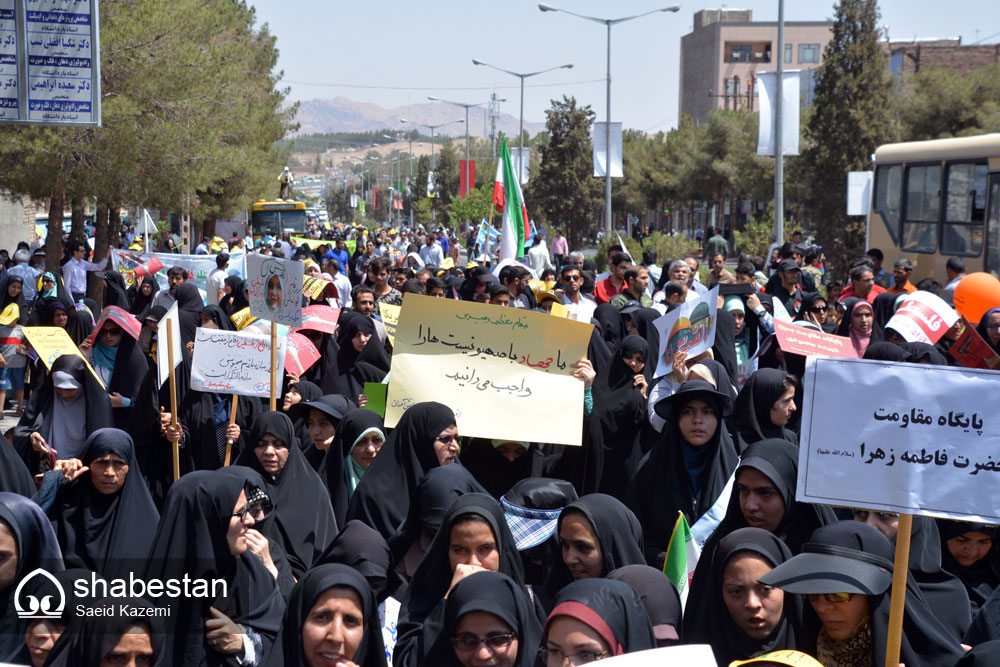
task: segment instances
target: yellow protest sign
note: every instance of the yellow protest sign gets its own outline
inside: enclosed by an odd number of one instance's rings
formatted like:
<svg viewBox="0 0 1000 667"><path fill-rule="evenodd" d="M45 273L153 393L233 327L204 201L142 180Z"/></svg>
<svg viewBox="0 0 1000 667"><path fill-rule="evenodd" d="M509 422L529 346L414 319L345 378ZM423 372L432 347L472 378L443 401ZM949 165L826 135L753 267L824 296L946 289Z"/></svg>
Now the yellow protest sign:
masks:
<svg viewBox="0 0 1000 667"><path fill-rule="evenodd" d="M60 356L67 355L77 356L82 358L90 371L102 386L104 385L90 364L70 337L66 330L60 327L24 327L23 332L27 340L47 368L51 370L52 365Z"/></svg>
<svg viewBox="0 0 1000 667"><path fill-rule="evenodd" d="M383 303L379 303L379 312L390 343L395 349L395 343L397 328L401 310L401 306L399 306Z"/></svg>
<svg viewBox="0 0 1000 667"><path fill-rule="evenodd" d="M311 250L321 245L333 246L334 242L329 240L318 239L314 239L298 236L294 236L290 239L297 245L307 245Z"/></svg>
<svg viewBox="0 0 1000 667"><path fill-rule="evenodd" d="M321 294L322 294L326 287L331 284L329 281L318 277L306 276L303 280L303 294L311 300L317 298Z"/></svg>
<svg viewBox="0 0 1000 667"><path fill-rule="evenodd" d="M257 320L259 319L250 314L250 308L248 306L232 314L230 318L237 330L242 330Z"/></svg>
<svg viewBox="0 0 1000 667"><path fill-rule="evenodd" d="M387 397L385 425L394 427L405 410L415 403L434 400L454 409L460 435L568 445L581 445L583 412L583 382L571 376L573 363L586 356L592 325L529 311L407 293L398 322Z"/></svg>
<svg viewBox="0 0 1000 667"><path fill-rule="evenodd" d="M563 318L569 318L569 309L564 305L560 303L553 303L551 308L550 315Z"/></svg>

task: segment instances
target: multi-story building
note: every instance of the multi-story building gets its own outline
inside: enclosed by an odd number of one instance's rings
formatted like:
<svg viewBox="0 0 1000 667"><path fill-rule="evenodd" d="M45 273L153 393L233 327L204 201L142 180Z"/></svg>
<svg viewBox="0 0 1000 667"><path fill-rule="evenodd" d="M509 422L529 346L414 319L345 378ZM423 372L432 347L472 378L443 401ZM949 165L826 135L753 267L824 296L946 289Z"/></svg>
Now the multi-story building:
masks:
<svg viewBox="0 0 1000 667"><path fill-rule="evenodd" d="M961 37L956 38L920 38L909 40L890 40L886 45L889 68L893 75L904 78L919 72L921 68L931 65L955 70L964 75L1000 62L1000 44L980 45L961 45Z"/></svg>
<svg viewBox="0 0 1000 667"><path fill-rule="evenodd" d="M753 22L751 9L704 9L694 14L693 31L681 38L679 113L690 115L696 124L705 122L711 110L722 108L757 109L756 73L760 71L774 71L777 67L777 22ZM802 70L801 88L804 106L811 103L813 86L812 71L821 64L825 48L832 35L832 21L785 21L783 64L786 70Z"/></svg>

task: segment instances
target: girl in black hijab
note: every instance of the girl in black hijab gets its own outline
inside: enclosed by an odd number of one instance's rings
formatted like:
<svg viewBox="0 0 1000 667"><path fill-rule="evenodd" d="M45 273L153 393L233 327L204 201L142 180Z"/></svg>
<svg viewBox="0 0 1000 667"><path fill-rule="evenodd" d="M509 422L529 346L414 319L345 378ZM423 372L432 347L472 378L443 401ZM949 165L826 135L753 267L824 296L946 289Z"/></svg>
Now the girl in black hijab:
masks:
<svg viewBox="0 0 1000 667"><path fill-rule="evenodd" d="M797 446L798 438L795 432L786 427L797 408L794 398L798 382L794 376L777 369L763 368L753 373L747 380L736 399L730 422L738 452L742 453L750 444L769 438L782 438Z"/></svg>
<svg viewBox="0 0 1000 667"><path fill-rule="evenodd" d="M856 521L843 521L817 529L800 553L760 578L761 583L782 588L785 592L802 595L808 603L805 607L802 634L798 639L800 650L816 657L825 666L881 665L886 655L894 550L891 544L877 529ZM908 579L900 661L909 667L947 667L953 665L964 653L957 638L945 629L936 618L918 587Z"/></svg>
<svg viewBox="0 0 1000 667"><path fill-rule="evenodd" d="M598 323L598 327L603 339L609 350L617 350L625 336L625 325L618 309L608 303L597 305L592 318Z"/></svg>
<svg viewBox="0 0 1000 667"><path fill-rule="evenodd" d="M623 566L607 574L607 579L624 582L630 585L639 595L651 620L657 647L673 646L680 643L680 634L682 627L682 606L678 592L668 577L661 571L644 564Z"/></svg>
<svg viewBox="0 0 1000 667"><path fill-rule="evenodd" d="M57 641L45 663L49 667L92 667L99 665L120 663L121 657L110 658L112 652L116 656L123 655L144 666L159 667L168 665L166 650L167 643L160 620L152 613L153 605L143 598L109 598L92 603L102 608L107 607L117 610L113 615L93 616L81 616L70 623ZM135 616L120 613L122 609L135 609L141 615Z"/></svg>
<svg viewBox="0 0 1000 667"><path fill-rule="evenodd" d="M545 623L539 656L540 664L565 664L566 658L576 658L578 664L655 648L656 644L651 621L639 595L628 583L607 579L586 579L573 582L561 590L556 597L554 606ZM582 644L567 642L568 632L581 632L580 623L585 627L586 642Z"/></svg>
<svg viewBox="0 0 1000 667"><path fill-rule="evenodd" d="M73 310L69 315L65 328L70 337L78 347L92 334L95 324L94 320L90 312L86 310Z"/></svg>
<svg viewBox="0 0 1000 667"><path fill-rule="evenodd" d="M347 518L361 520L377 530L387 539L393 535L407 516L410 498L424 475L431 469L457 460L457 437L456 419L452 410L441 403L427 402L414 405L405 412L357 487L350 501ZM452 431L444 435L448 442L437 440L445 431Z"/></svg>
<svg viewBox="0 0 1000 667"><path fill-rule="evenodd" d="M74 300L64 284L61 276L51 271L41 273L38 279L36 296L31 308L31 313L25 326L53 326L52 316L54 304L58 303L63 313L71 313L74 308Z"/></svg>
<svg viewBox="0 0 1000 667"><path fill-rule="evenodd" d="M995 327L999 322L996 316L1000 316L1000 306L986 310L976 328L979 334L996 353L1000 354L1000 332Z"/></svg>
<svg viewBox="0 0 1000 667"><path fill-rule="evenodd" d="M322 396L322 391L318 385L305 380L300 380L289 384L285 392L282 403L282 411L289 415L292 419L299 447L305 450L311 442L308 429L308 415L292 415L290 412L293 406L301 402L307 402L315 400Z"/></svg>
<svg viewBox="0 0 1000 667"><path fill-rule="evenodd" d="M1000 584L1000 551L996 542L997 527L993 525L960 521L939 520L938 526L941 537L942 551L942 567L947 571L959 577L964 584L970 600L974 617Z"/></svg>
<svg viewBox="0 0 1000 667"><path fill-rule="evenodd" d="M96 373L106 387L112 404L116 428L127 428L131 414L131 407L138 394L140 386L148 370L146 358L136 339L109 316L109 311L105 309L98 321L96 333L86 350Z"/></svg>
<svg viewBox="0 0 1000 667"><path fill-rule="evenodd" d="M692 526L715 505L738 464L738 456L723 421L733 407L730 399L705 381L689 380L683 384L675 394L657 403L653 408L668 421L669 429L665 440L651 450L640 465L626 496L626 503L640 521L644 538L644 550L647 563L654 567L661 567L668 542L677 518L677 512L683 512Z"/></svg>
<svg viewBox="0 0 1000 667"><path fill-rule="evenodd" d="M384 539L373 529L360 521L355 520L348 522L320 557L318 563L339 563L351 566L365 577L380 604L390 595L394 595L399 585L399 580L392 573L392 558L389 546Z"/></svg>
<svg viewBox="0 0 1000 667"><path fill-rule="evenodd" d="M594 409L591 418L599 421L604 445L604 465L599 491L620 498L624 496L628 483L635 471L642 455L641 436L646 419L646 370L652 366L649 346L644 338L636 335L629 335L624 338L614 354L608 369L596 377L592 390Z"/></svg>
<svg viewBox="0 0 1000 667"><path fill-rule="evenodd" d="M39 454L35 444L41 440L57 450L59 459L78 458L88 435L99 429L113 426L112 410L108 394L88 368L83 358L76 355L63 355L53 362L51 372L45 378L41 386L34 390L14 431L14 445L31 472L38 470Z"/></svg>
<svg viewBox="0 0 1000 667"><path fill-rule="evenodd" d="M909 362L914 363L932 365L945 366L949 365L948 360L934 345L918 342L907 342L900 345L903 349L909 353L910 357Z"/></svg>
<svg viewBox="0 0 1000 667"><path fill-rule="evenodd" d="M130 313L131 306L129 297L127 293L128 289L122 276L118 271L112 270L100 272L97 276L105 281L103 296L103 309L112 306L118 307Z"/></svg>
<svg viewBox="0 0 1000 667"><path fill-rule="evenodd" d="M836 522L835 515L830 507L797 501L795 497L797 478L798 448L786 440L776 438L758 441L744 451L735 473L735 482L725 516L704 545L703 551L709 552L720 540L733 531L746 527L761 528L778 536L788 547L792 554L797 554L816 528ZM698 581L702 572L697 569L693 581Z"/></svg>
<svg viewBox="0 0 1000 667"><path fill-rule="evenodd" d="M866 350L864 355L864 359L898 362L907 362L911 360L911 354L898 344L881 341L870 344Z"/></svg>
<svg viewBox="0 0 1000 667"><path fill-rule="evenodd" d="M147 276L138 285L134 284L128 289L129 306L128 311L137 317L141 322L149 311L159 289L159 286L155 279Z"/></svg>
<svg viewBox="0 0 1000 667"><path fill-rule="evenodd" d="M87 439L80 460L90 471L59 489L55 502L48 512L61 545L64 559L68 566L89 569L109 579L126 577L148 553L154 536L159 515L139 470L132 438L125 432L112 427L94 431Z"/></svg>
<svg viewBox="0 0 1000 667"><path fill-rule="evenodd" d="M439 529L411 581L407 596L400 611L398 630L399 639L394 650L394 664L398 667L415 667L423 663L417 652L423 624L439 622L444 610L444 599L454 585L472 572L481 569L501 572L511 577L517 585L523 586L523 569L514 541L497 501L485 494L471 493L458 498L449 509Z"/></svg>
<svg viewBox="0 0 1000 667"><path fill-rule="evenodd" d="M235 463L254 469L260 473L266 482L268 495L274 499L277 526L294 575L297 579L316 562L321 552L337 533L337 527L332 508L326 501L326 495L321 480L306 462L299 447L294 442L294 429L288 415L276 411L262 413L255 421L250 433L248 444Z"/></svg>
<svg viewBox="0 0 1000 667"><path fill-rule="evenodd" d="M605 577L612 570L628 565L643 564L642 534L638 519L626 506L613 497L603 494L588 494L567 505L559 516L556 532L561 549L564 568L555 567L549 589L553 593L571 580Z"/></svg>
<svg viewBox="0 0 1000 667"><path fill-rule="evenodd" d="M142 579L226 579L226 594L214 599L181 597L167 599L170 609L168 625L168 664L222 666L247 656L247 646L252 645L256 665L269 650L279 629L284 604L274 578L258 558L247 550L245 531L255 525L248 501L248 490L241 476L219 471L196 471L184 475L170 488ZM245 641L207 625L206 621L225 618L237 624Z"/></svg>
<svg viewBox="0 0 1000 667"><path fill-rule="evenodd" d="M185 350L188 343L194 343L196 330L200 324L200 316L204 303L196 285L191 282L184 282L173 288L173 295L178 308L178 320L181 338L181 346Z"/></svg>
<svg viewBox="0 0 1000 667"><path fill-rule="evenodd" d="M396 533L388 540L397 572L404 580L409 581L417 569L441 525L448 510L459 497L471 493L483 494L487 492L462 465L448 465L430 470L418 484L406 519Z"/></svg>
<svg viewBox="0 0 1000 667"><path fill-rule="evenodd" d="M0 440L0 492L9 492L18 494L30 499L37 490L34 480L25 463L18 455L12 444L5 437Z"/></svg>
<svg viewBox="0 0 1000 667"><path fill-rule="evenodd" d="M0 656L3 660L21 650L24 642L25 622L18 616L15 605L15 591L25 577L40 567L51 574L64 569L59 545L51 525L41 508L31 500L14 493L0 492L0 550L13 554L5 559L4 577L0 579Z"/></svg>
<svg viewBox="0 0 1000 667"><path fill-rule="evenodd" d="M342 311L339 322L340 328L337 338L338 351L336 357L336 371L332 373L325 373L320 384L325 394L336 393L344 396L353 401L357 401L362 392L365 382L380 382L389 371L390 359L377 335L374 321L367 316L349 311Z"/></svg>
<svg viewBox="0 0 1000 667"><path fill-rule="evenodd" d="M377 607L373 593L364 577L348 565L331 563L317 566L309 571L295 586L284 614L278 639L264 664L270 667L318 667L330 662L326 655L337 654L341 661L361 667L386 667L387 663Z"/></svg>
<svg viewBox="0 0 1000 667"><path fill-rule="evenodd" d="M476 438L470 440L463 445L460 458L462 464L491 495L498 499L519 481L524 479L541 476L544 470L545 456L538 444L505 440L493 440Z"/></svg>
<svg viewBox="0 0 1000 667"><path fill-rule="evenodd" d="M333 449L337 434L345 414L357 405L340 394L327 394L313 400L298 403L289 410L289 417L294 420L301 420L305 422L307 442L303 448L303 453L308 463L320 476L325 482L330 473L329 468L334 465L340 471L344 462L338 457L327 458L327 453ZM346 496L339 505L334 507L342 513L347 501ZM344 515L338 514L338 524Z"/></svg>
<svg viewBox="0 0 1000 667"><path fill-rule="evenodd" d="M384 445L386 439L382 417L373 411L363 408L356 408L351 405L344 405L343 418L337 426L334 441L322 459L319 472L329 493L339 525L345 520L350 499L358 485L371 466ZM337 395L334 398L347 402L346 398Z"/></svg>
<svg viewBox="0 0 1000 667"><path fill-rule="evenodd" d="M541 626L525 590L508 576L498 572L483 571L475 573L458 582L451 591L439 617L424 623L421 633L412 652L413 664L447 667L471 667L486 664L500 664L515 667L533 667L537 654L536 649L541 637Z"/></svg>
<svg viewBox="0 0 1000 667"><path fill-rule="evenodd" d="M225 331L235 331L235 327L230 319L218 305L208 305L202 308L200 316L200 327L219 329Z"/></svg>
<svg viewBox="0 0 1000 667"><path fill-rule="evenodd" d="M224 280L224 289L226 293L220 300L219 305L227 315L229 317L250 305L249 304L244 289L244 280L238 276L230 275Z"/></svg>
<svg viewBox="0 0 1000 667"><path fill-rule="evenodd" d="M853 346L859 358L863 358L868 346L873 343L884 341L885 337L882 327L874 319L872 307L866 300L848 296L843 302L845 309L845 314L836 331L836 335L850 338Z"/></svg>
<svg viewBox="0 0 1000 667"><path fill-rule="evenodd" d="M761 528L740 528L726 536L710 551L706 549L698 563L707 562L706 577L699 581L697 588L693 585L684 614L683 643L688 644L706 643L711 645L718 664L724 666L735 660L742 660L778 650L795 649L802 616L802 603L798 596L758 582L758 578L793 557L788 548L777 536Z"/></svg>
<svg viewBox="0 0 1000 667"><path fill-rule="evenodd" d="M27 321L29 313L23 290L23 278L15 274L8 274L6 278L0 282L0 313L6 310L11 304L15 304L18 308L18 317L23 322Z"/></svg>

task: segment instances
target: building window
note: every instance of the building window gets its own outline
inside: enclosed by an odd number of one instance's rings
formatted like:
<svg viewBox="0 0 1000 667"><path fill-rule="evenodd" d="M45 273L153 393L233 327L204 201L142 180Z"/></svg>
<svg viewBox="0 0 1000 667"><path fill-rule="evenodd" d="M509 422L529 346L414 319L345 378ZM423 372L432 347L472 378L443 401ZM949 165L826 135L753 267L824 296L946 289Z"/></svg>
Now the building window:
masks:
<svg viewBox="0 0 1000 667"><path fill-rule="evenodd" d="M798 62L801 64L815 64L820 62L820 44L799 44Z"/></svg>
<svg viewBox="0 0 1000 667"><path fill-rule="evenodd" d="M735 45L730 47L730 57L729 62L751 62L751 55L752 47L749 45Z"/></svg>
<svg viewBox="0 0 1000 667"><path fill-rule="evenodd" d="M793 51L793 44L784 44L784 63L787 64L792 63Z"/></svg>

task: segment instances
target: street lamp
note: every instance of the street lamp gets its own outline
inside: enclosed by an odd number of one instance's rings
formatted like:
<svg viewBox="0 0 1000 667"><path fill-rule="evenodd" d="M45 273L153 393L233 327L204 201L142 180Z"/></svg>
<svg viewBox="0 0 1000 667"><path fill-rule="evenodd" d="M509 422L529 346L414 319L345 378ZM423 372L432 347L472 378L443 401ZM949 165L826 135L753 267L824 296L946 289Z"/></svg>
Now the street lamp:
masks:
<svg viewBox="0 0 1000 667"><path fill-rule="evenodd" d="M519 73L504 69L477 59L473 58L471 62L475 65L486 66L497 70L520 78L521 83L520 88L520 110L519 133L519 171L518 180L520 182L524 167L521 163L523 160L523 117L524 85L525 79L531 77L559 69L571 69L575 64L569 63L539 71L527 73Z"/></svg>
<svg viewBox="0 0 1000 667"><path fill-rule="evenodd" d="M431 170L433 170L435 166L434 157L434 133L435 129L439 128L452 123L464 123L465 119L458 119L434 125L430 125L408 121L400 117L399 122L405 124L411 124L430 129L432 143ZM435 218L435 213L433 205L431 210L432 224Z"/></svg>
<svg viewBox="0 0 1000 667"><path fill-rule="evenodd" d="M606 156L605 163L605 227L606 233L610 233L612 226L611 192L612 190L610 165L611 143L610 132L611 118L611 26L659 12L678 12L681 5L676 4L646 12L641 14L613 19L605 19L583 15L544 3L538 3L538 9L543 12L562 12L580 18L605 25L607 29L607 63L606 86L606 140L605 150Z"/></svg>
<svg viewBox="0 0 1000 667"><path fill-rule="evenodd" d="M470 178L469 163L470 159L469 150L469 108L479 106L486 103L461 103L443 99L433 96L428 96L428 100L443 102L459 106L464 107L466 116L465 119L466 140L465 151L465 172L466 194L471 190L469 176Z"/></svg>

